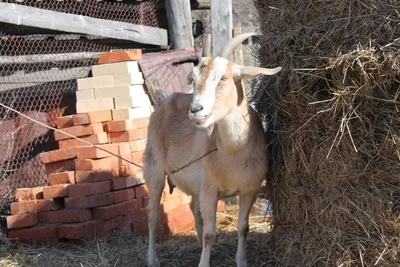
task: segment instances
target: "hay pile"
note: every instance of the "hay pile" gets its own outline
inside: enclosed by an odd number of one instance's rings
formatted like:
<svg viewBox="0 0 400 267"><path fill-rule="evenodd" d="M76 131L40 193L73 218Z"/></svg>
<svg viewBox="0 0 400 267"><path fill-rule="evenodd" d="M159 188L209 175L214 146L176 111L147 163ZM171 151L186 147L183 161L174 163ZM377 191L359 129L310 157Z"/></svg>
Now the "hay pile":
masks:
<svg viewBox="0 0 400 267"><path fill-rule="evenodd" d="M271 67L282 66L283 70L278 76L260 81L257 92L254 97L257 109L268 122L269 153L271 160L269 181L272 191L270 198L273 206L273 230L267 241L277 262L286 266L399 266L400 242L400 39L400 1L388 0L331 0L317 1L253 0L258 10L262 34L258 58L263 66Z"/></svg>

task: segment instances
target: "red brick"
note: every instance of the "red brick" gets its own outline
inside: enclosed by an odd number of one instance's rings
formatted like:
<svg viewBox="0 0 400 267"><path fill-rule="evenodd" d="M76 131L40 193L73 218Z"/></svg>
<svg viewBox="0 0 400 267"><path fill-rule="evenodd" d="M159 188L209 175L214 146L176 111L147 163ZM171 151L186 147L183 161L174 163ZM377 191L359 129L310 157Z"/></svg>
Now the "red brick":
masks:
<svg viewBox="0 0 400 267"><path fill-rule="evenodd" d="M131 141L129 142L130 144L131 152L134 152L146 150L145 149L147 141L147 139L140 139L138 140Z"/></svg>
<svg viewBox="0 0 400 267"><path fill-rule="evenodd" d="M130 162L133 162L132 155L131 153L127 154L120 155L121 158L119 158L119 165L122 166L127 166L131 164ZM124 159L121 159L122 157Z"/></svg>
<svg viewBox="0 0 400 267"><path fill-rule="evenodd" d="M117 191L114 192L114 203L118 203L127 201L132 199L135 198L135 192L134 188L130 188L126 189Z"/></svg>
<svg viewBox="0 0 400 267"><path fill-rule="evenodd" d="M81 183L68 186L68 196L73 197L82 197L94 195L112 191L111 190L111 188L110 181L99 181L101 182L89 183Z"/></svg>
<svg viewBox="0 0 400 267"><path fill-rule="evenodd" d="M133 199L128 201L108 206L96 208L93 209L92 212L93 219L99 220L103 219L109 219L114 218L118 216L123 215L132 211L137 210L141 208L141 200L139 199Z"/></svg>
<svg viewBox="0 0 400 267"><path fill-rule="evenodd" d="M89 209L81 209L77 210L62 210L43 212L38 213L38 218L40 223L48 224L53 223L70 223L81 222L90 221L92 218L91 213Z"/></svg>
<svg viewBox="0 0 400 267"><path fill-rule="evenodd" d="M24 214L7 216L7 227L8 229L15 228L30 227L36 225L38 222L38 218L36 213L26 213L28 214Z"/></svg>
<svg viewBox="0 0 400 267"><path fill-rule="evenodd" d="M127 50L110 52L106 52L102 53L99 55L98 64L102 64L119 62L126 61L138 60L142 59L142 53L141 49L136 49L132 50Z"/></svg>
<svg viewBox="0 0 400 267"><path fill-rule="evenodd" d="M53 210L60 209L63 207L62 202L51 199L45 199L41 200L34 200L22 202L17 202L11 203L11 214L17 214L34 212L47 211Z"/></svg>
<svg viewBox="0 0 400 267"><path fill-rule="evenodd" d="M58 230L58 234L59 238L76 239L88 236L96 233L96 225L99 221L87 221L89 222L85 222L73 224L67 224L59 225Z"/></svg>
<svg viewBox="0 0 400 267"><path fill-rule="evenodd" d="M68 171L74 171L75 169L75 160L71 159L69 160L61 161L48 164L45 165L46 172L47 176L49 176L54 173L56 173Z"/></svg>
<svg viewBox="0 0 400 267"><path fill-rule="evenodd" d="M146 197L142 197L142 206L143 208L147 208L149 203L149 196L144 196Z"/></svg>
<svg viewBox="0 0 400 267"><path fill-rule="evenodd" d="M126 177L115 177L115 178L111 180L111 186L112 190L116 190L123 189L127 187L126 184Z"/></svg>
<svg viewBox="0 0 400 267"><path fill-rule="evenodd" d="M148 195L148 189L146 185L141 185L133 188L135 188L135 194L136 198L140 198Z"/></svg>
<svg viewBox="0 0 400 267"><path fill-rule="evenodd" d="M106 123L104 128L106 132L110 133L119 132L123 132L136 129L147 128L149 124L149 118L140 118L136 119L132 119L119 121L111 121Z"/></svg>
<svg viewBox="0 0 400 267"><path fill-rule="evenodd" d="M145 220L148 218L147 214L147 210L145 209L141 209L130 212L124 215L124 224L126 225L134 223L138 221Z"/></svg>
<svg viewBox="0 0 400 267"><path fill-rule="evenodd" d="M98 133L103 132L103 125L100 123L91 123L93 124L74 126L66 128L63 128L63 131L68 134L78 137L90 135ZM56 141L72 138L70 136L60 132L55 132L54 135Z"/></svg>
<svg viewBox="0 0 400 267"><path fill-rule="evenodd" d="M13 238L18 239L22 241L33 240L37 240L56 239L57 237L57 232L58 226L56 225L47 225L45 226L39 226L31 228L16 231L12 231L8 233L8 238Z"/></svg>
<svg viewBox="0 0 400 267"><path fill-rule="evenodd" d="M73 124L77 126L78 125L83 125L93 123L104 122L111 121L112 119L112 114L111 110L105 110L103 111L97 111L73 115Z"/></svg>
<svg viewBox="0 0 400 267"><path fill-rule="evenodd" d="M68 172L53 173L49 175L50 184L53 185L63 184L66 183L75 184L75 172L73 171L66 171Z"/></svg>
<svg viewBox="0 0 400 267"><path fill-rule="evenodd" d="M110 142L113 143L118 143L131 141L141 139L147 138L147 128L140 128L142 129L137 129L121 132L113 132L109 133Z"/></svg>
<svg viewBox="0 0 400 267"><path fill-rule="evenodd" d="M100 221L96 226L96 231L97 235L101 235L109 231L110 230L115 229L124 225L124 218L123 216L119 216L112 219L104 221Z"/></svg>
<svg viewBox="0 0 400 267"><path fill-rule="evenodd" d="M108 152L110 152L114 154L114 155L118 155L119 153L119 146L116 144L107 144L105 145L96 145L100 148L98 148L91 146L86 146L76 147L76 154L78 159L97 159L109 157L114 156ZM100 149L105 149L103 150Z"/></svg>
<svg viewBox="0 0 400 267"><path fill-rule="evenodd" d="M33 187L32 190L33 200L44 199L43 188L44 187Z"/></svg>
<svg viewBox="0 0 400 267"><path fill-rule="evenodd" d="M104 144L108 143L109 141L107 133L103 132L83 137L79 137L81 139L95 145ZM79 140L74 139L70 138L72 139L67 139L58 141L59 147L62 148L84 146L88 145L88 144Z"/></svg>
<svg viewBox="0 0 400 267"><path fill-rule="evenodd" d="M33 200L34 198L32 192L32 188L18 188L17 190L16 188L15 197L16 201L19 202Z"/></svg>
<svg viewBox="0 0 400 267"><path fill-rule="evenodd" d="M125 143L120 143L118 144L119 148L119 155L123 155L132 153L131 152L131 150L130 143L128 142L123 142Z"/></svg>
<svg viewBox="0 0 400 267"><path fill-rule="evenodd" d="M40 161L45 164L62 161L64 160L73 159L77 156L75 147L70 147L72 148L67 148L55 150L47 152L42 152L44 153L39 154Z"/></svg>
<svg viewBox="0 0 400 267"><path fill-rule="evenodd" d="M58 184L60 185L56 185L43 187L43 194L45 199L49 199L53 198L64 197L68 195L68 189L67 189L69 184Z"/></svg>
<svg viewBox="0 0 400 267"><path fill-rule="evenodd" d="M55 122L57 126L59 129L73 126L73 116L71 115L67 116L65 116L57 118L56 122Z"/></svg>
<svg viewBox="0 0 400 267"><path fill-rule="evenodd" d="M223 212L225 210L225 206L223 201L218 201L217 208L217 212Z"/></svg>
<svg viewBox="0 0 400 267"><path fill-rule="evenodd" d="M125 181L126 185L127 188L135 186L140 185L140 181L139 180L135 175L133 175L125 177Z"/></svg>
<svg viewBox="0 0 400 267"><path fill-rule="evenodd" d="M65 198L65 208L68 209L77 209L92 208L110 205L114 203L114 195L111 191L110 193L99 194L87 197L71 197Z"/></svg>
<svg viewBox="0 0 400 267"><path fill-rule="evenodd" d="M143 162L143 153L145 152L141 151L136 152L132 153L132 158L133 162Z"/></svg>
<svg viewBox="0 0 400 267"><path fill-rule="evenodd" d="M119 166L119 158L115 157L106 157L108 158L98 159L77 159L76 162L76 170L79 171L92 170L96 170L98 171L103 170L107 171Z"/></svg>
<svg viewBox="0 0 400 267"><path fill-rule="evenodd" d="M76 171L75 175L76 183L86 183L103 181L107 180L111 180L118 176L119 174L119 168L115 167L115 168L110 170L104 171Z"/></svg>
<svg viewBox="0 0 400 267"><path fill-rule="evenodd" d="M169 211L174 209L180 206L181 205L180 200L179 198L173 198L175 199L168 200L164 202L163 203L163 208L164 212L169 212Z"/></svg>
<svg viewBox="0 0 400 267"><path fill-rule="evenodd" d="M128 164L130 165L123 165L119 167L119 172L120 176L124 177L128 176L132 176L141 175L142 172L142 168L137 166L133 164ZM136 163L137 165L142 166L143 164L139 162L140 163Z"/></svg>

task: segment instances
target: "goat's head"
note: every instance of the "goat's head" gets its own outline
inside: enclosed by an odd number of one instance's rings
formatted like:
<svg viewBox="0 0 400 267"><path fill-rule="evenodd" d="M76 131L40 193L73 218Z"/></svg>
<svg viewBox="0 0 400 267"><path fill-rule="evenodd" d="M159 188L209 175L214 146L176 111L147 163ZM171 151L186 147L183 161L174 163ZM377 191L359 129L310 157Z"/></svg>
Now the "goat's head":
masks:
<svg viewBox="0 0 400 267"><path fill-rule="evenodd" d="M226 59L230 56L239 44L249 37L256 33L245 33L234 38L222 49L218 56L214 58L210 57L205 57L204 52L209 50L205 48L203 51L203 56L200 62L188 76L189 81L193 83L193 99L189 111L189 117L195 124L199 128L204 129L217 122L221 119L242 102L245 97L244 92L240 84L241 78L252 77L260 74L267 75L272 75L278 73L281 69L280 67L272 69L242 66L234 63Z"/></svg>

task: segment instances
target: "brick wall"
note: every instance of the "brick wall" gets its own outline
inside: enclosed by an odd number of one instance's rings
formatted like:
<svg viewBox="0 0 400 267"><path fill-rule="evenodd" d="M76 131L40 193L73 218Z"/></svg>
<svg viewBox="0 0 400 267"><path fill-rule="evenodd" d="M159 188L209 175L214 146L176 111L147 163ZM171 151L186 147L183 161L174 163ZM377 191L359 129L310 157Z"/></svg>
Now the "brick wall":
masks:
<svg viewBox="0 0 400 267"><path fill-rule="evenodd" d="M11 204L11 215L7 217L8 237L26 241L56 242L66 240L87 240L110 235L121 229L129 229L138 235L148 233L147 218L148 191L144 181L141 167L143 153L147 139L147 129L152 107L143 84L142 74L136 61L131 60L126 62L97 65L92 67L93 77L78 80L76 103L77 114L58 118L54 124L65 133L54 131L54 139L58 145L58 149L39 154L40 160L44 165L49 186L17 189L15 202ZM166 187L160 205L160 222L157 234L160 237L167 233L177 233L186 231L194 227L194 219L189 207L190 197L175 188L171 195ZM75 139L71 135L98 146L98 148L89 145L83 141ZM141 56L140 53L132 55L136 57ZM219 209L224 208L220 202ZM115 154L127 160L122 160ZM137 166L128 162L135 162Z"/></svg>
<svg viewBox="0 0 400 267"><path fill-rule="evenodd" d="M16 192L16 202L11 204L11 216L7 216L8 237L26 241L32 240L50 242L56 242L64 240L87 240L110 235L121 229L129 229L137 234L147 234L148 230L147 221L147 206L149 198L147 188L144 184L141 168L128 163L103 151L71 138L66 135L55 132L54 137L59 145L59 149L40 154L41 161L45 164L50 186L30 188L19 188ZM71 134L87 140L106 150L142 165L141 160L146 140L149 118L143 118L118 121L112 121L111 111L97 111L58 118L57 123L58 127ZM171 195L166 185L160 205L160 222L157 234L160 237L168 233L179 233L192 229L194 225L194 219L189 206L191 197L183 193L177 187Z"/></svg>

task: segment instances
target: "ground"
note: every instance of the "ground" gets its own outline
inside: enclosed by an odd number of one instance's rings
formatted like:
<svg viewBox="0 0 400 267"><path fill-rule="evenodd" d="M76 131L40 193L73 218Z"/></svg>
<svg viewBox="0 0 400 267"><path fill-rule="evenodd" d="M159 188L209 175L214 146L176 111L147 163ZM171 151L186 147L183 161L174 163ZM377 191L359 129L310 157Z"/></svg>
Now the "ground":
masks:
<svg viewBox="0 0 400 267"><path fill-rule="evenodd" d="M118 234L112 237L79 245L65 244L60 244L47 247L36 248L32 246L11 243L0 234L0 267L23 266L39 266L43 267L64 266L68 267L77 266L146 266L145 258L147 246L145 237L138 237L131 234ZM185 234L167 236L163 241L159 241L158 250L161 266L178 267L197 266L200 256L201 250L198 244L195 231L191 231ZM236 223L236 216L238 208L235 204L227 204L224 213L218 213L217 239L213 248L211 265L220 267L235 266L235 255L237 246ZM268 249L265 239L270 229L270 217L261 215L262 203L256 203L250 217L250 232L248 238L248 252L249 266L273 266L268 256Z"/></svg>

